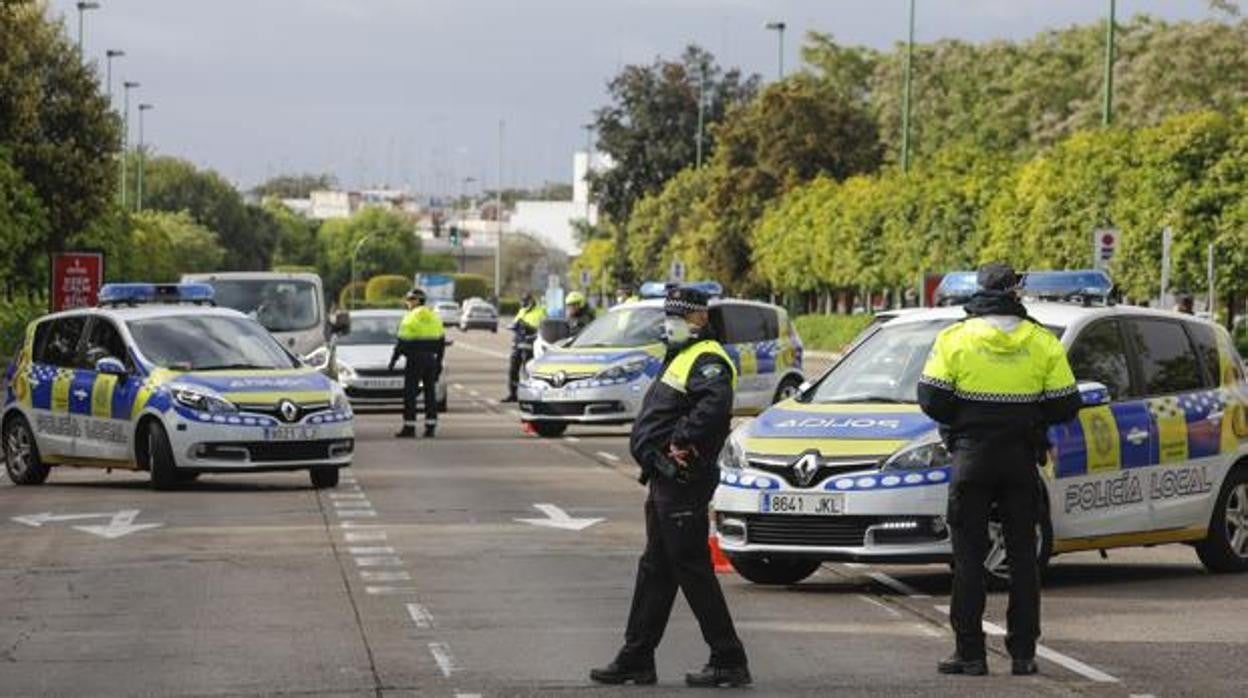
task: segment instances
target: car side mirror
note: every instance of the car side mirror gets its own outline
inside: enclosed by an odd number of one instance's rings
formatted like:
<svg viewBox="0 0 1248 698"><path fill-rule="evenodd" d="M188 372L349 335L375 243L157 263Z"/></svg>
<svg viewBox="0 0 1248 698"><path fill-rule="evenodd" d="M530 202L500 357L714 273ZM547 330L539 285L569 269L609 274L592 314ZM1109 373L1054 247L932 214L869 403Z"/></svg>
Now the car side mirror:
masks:
<svg viewBox="0 0 1248 698"><path fill-rule="evenodd" d="M334 315L330 325L331 334L338 335L345 335L350 333L351 325L350 314L346 311L337 311Z"/></svg>
<svg viewBox="0 0 1248 698"><path fill-rule="evenodd" d="M1092 381L1078 383L1078 390L1084 407L1107 405L1111 402L1112 397L1108 388L1103 383Z"/></svg>
<svg viewBox="0 0 1248 698"><path fill-rule="evenodd" d="M119 376L128 374L128 371L122 361L114 357L106 356L99 359L95 362L95 371L100 374L115 375Z"/></svg>

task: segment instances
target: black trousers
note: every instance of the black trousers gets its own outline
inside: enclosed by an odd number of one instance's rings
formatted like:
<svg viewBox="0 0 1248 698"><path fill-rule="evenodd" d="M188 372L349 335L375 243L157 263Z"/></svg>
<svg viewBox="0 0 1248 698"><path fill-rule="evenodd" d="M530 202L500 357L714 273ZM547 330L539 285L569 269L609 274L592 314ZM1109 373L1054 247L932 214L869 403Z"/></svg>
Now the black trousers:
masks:
<svg viewBox="0 0 1248 698"><path fill-rule="evenodd" d="M508 392L509 397L516 397L521 369L525 363L532 358L532 350L528 348L523 349L513 348L509 361Z"/></svg>
<svg viewBox="0 0 1248 698"><path fill-rule="evenodd" d="M958 655L964 658L984 658L985 644L982 623L986 595L984 562L989 550L988 528L991 509L995 503L1002 524L1010 571L1006 646L1013 659L1033 658L1040 628L1039 574L1036 556L1037 543L1036 528L1040 516L1042 491L1033 457L1024 455L1017 458L1002 458L991 468L978 468L975 478L955 478L950 487L948 514L955 562L950 620L956 638Z"/></svg>
<svg viewBox="0 0 1248 698"><path fill-rule="evenodd" d="M709 521L707 504L665 503L648 499L645 505L647 544L639 563L632 604L626 630L625 645L617 658L620 663L630 666L653 666L655 651L663 636L678 589L683 593L699 624L704 639L711 648L710 664L721 667L741 666L746 663L745 652L736 632L720 586L715 576L708 546Z"/></svg>
<svg viewBox="0 0 1248 698"><path fill-rule="evenodd" d="M406 361L404 372L404 405L403 412L404 426L414 426L417 419L417 402L423 387L425 424L432 427L437 424L438 409L437 390L438 366L435 359L428 361Z"/></svg>

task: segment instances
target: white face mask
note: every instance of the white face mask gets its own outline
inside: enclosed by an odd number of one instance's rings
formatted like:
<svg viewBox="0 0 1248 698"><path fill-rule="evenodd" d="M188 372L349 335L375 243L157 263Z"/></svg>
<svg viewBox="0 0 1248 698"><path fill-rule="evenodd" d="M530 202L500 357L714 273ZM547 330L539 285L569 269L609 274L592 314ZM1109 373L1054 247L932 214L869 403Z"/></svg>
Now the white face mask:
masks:
<svg viewBox="0 0 1248 698"><path fill-rule="evenodd" d="M671 346L677 346L685 344L690 340L692 332L688 323L683 317L676 317L668 316L664 318L663 336L665 343Z"/></svg>

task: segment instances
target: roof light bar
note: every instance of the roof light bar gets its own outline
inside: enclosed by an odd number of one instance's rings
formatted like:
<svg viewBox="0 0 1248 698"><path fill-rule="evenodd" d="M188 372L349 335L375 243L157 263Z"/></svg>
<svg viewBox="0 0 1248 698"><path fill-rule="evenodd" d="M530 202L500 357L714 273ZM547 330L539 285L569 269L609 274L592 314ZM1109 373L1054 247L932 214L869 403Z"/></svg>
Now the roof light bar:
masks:
<svg viewBox="0 0 1248 698"><path fill-rule="evenodd" d="M698 290L712 297L723 297L723 285L713 281L697 281L673 285ZM665 282L655 281L650 281L642 284L639 290L639 296L644 299L664 298L669 284Z"/></svg>
<svg viewBox="0 0 1248 698"><path fill-rule="evenodd" d="M99 305L133 305L163 303L180 303L213 304L215 295L214 289L210 285L201 283L161 284L147 283L115 283L103 285L99 293Z"/></svg>

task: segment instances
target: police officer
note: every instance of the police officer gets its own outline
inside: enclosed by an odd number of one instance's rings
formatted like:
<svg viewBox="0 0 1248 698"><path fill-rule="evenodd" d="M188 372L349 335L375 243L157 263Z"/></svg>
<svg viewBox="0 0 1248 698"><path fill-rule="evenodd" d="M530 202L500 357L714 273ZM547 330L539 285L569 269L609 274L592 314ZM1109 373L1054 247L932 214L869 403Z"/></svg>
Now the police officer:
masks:
<svg viewBox="0 0 1248 698"><path fill-rule="evenodd" d="M661 379L654 382L645 397L631 435L630 450L642 469L641 481L650 485L645 507L647 544L639 563L632 604L622 649L607 667L591 670L590 679L601 684L654 684L657 680L653 656L665 629L677 590L682 591L711 650L709 663L699 672L686 674L686 684L699 687L742 686L751 682L747 659L713 569L708 546L709 525L708 506L718 482L717 456L729 434L736 375L734 365L720 344L710 338L707 295L693 288L669 287L665 300L667 359Z"/></svg>
<svg viewBox="0 0 1248 698"><path fill-rule="evenodd" d="M635 302L639 300L639 298L634 292L631 285L623 283L617 287L615 295L615 304L621 304L631 302Z"/></svg>
<svg viewBox="0 0 1248 698"><path fill-rule="evenodd" d="M513 344L510 359L508 381L508 394L502 402L516 402L521 367L533 356L533 344L546 313L544 308L538 305L532 293L526 293L522 300L520 309L511 327L513 334Z"/></svg>
<svg viewBox="0 0 1248 698"><path fill-rule="evenodd" d="M403 427L395 436L399 438L415 438L416 403L421 385L424 391L425 437L435 436L437 421L437 382L442 370L442 364L445 348L445 334L443 324L435 311L425 305L426 295L422 289L414 288L405 297L409 312L401 320L397 333L397 340L389 364L391 371L400 356L404 357L404 402Z"/></svg>
<svg viewBox="0 0 1248 698"><path fill-rule="evenodd" d="M1049 330L1030 319L1016 294L1021 280L1009 266L989 263L978 271L978 289L965 306L967 316L938 335L918 383L918 400L924 412L941 424L941 434L955 467L949 488L947 518L952 534L954 574L950 619L956 639L956 653L937 664L940 673L980 675L988 673L982 619L985 601L985 560L988 550L989 511L994 504L1002 519L1010 571L1007 648L1012 658L1012 674L1023 675L1036 673L1035 647L1040 632L1036 526L1043 513L1043 492L1037 466L1043 464L1049 446L1044 436L1048 426L1074 418L1082 403L1063 346Z"/></svg>
<svg viewBox="0 0 1248 698"><path fill-rule="evenodd" d="M574 291L569 293L565 301L565 313L570 335L575 337L591 322L595 319L595 313L587 304L585 296L580 292Z"/></svg>

